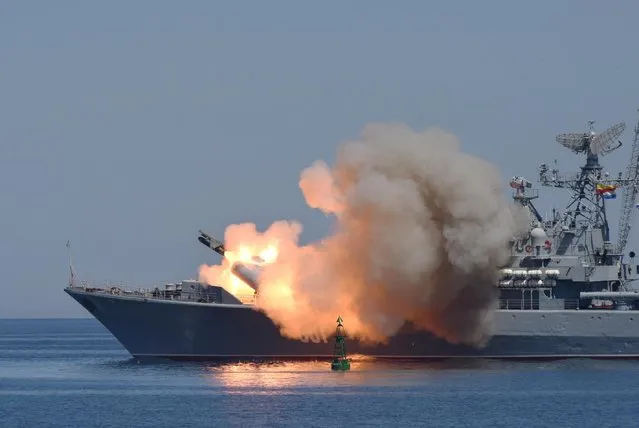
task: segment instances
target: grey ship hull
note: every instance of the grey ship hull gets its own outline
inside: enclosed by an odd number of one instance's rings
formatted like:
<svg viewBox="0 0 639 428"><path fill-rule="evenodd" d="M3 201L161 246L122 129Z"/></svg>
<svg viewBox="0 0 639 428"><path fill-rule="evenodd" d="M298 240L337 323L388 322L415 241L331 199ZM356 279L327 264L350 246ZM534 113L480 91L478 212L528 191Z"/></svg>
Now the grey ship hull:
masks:
<svg viewBox="0 0 639 428"><path fill-rule="evenodd" d="M332 356L332 341L303 342L282 337L278 329L267 316L247 305L214 304L164 300L86 292L67 288L67 292L105 326L133 356L138 358L153 357L188 360L201 360L263 358L322 358ZM451 344L428 333L405 328L385 345L366 346L354 340L347 341L348 353L387 358L441 358L464 357L515 358L616 357L639 358L639 311L547 310L497 310L494 335L486 347L481 349Z"/></svg>

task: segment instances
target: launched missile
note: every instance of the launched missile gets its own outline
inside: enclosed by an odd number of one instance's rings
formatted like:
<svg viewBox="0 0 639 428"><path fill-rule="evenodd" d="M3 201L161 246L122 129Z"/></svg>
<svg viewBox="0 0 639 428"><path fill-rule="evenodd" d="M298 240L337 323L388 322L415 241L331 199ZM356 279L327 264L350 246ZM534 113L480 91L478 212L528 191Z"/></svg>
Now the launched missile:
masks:
<svg viewBox="0 0 639 428"><path fill-rule="evenodd" d="M200 234L197 240L204 245L208 247L220 255L224 257L226 252L224 244L201 230L199 230ZM261 257L257 256L252 257L254 263L259 264L265 263Z"/></svg>
<svg viewBox="0 0 639 428"><path fill-rule="evenodd" d="M248 265L240 262L236 262L231 266L231 271L235 276L246 284L254 290L258 292L259 282L259 278L261 271L260 266L254 265Z"/></svg>
<svg viewBox="0 0 639 428"><path fill-rule="evenodd" d="M256 291L258 288L258 281L261 270L259 264L263 263L263 260L259 256L254 256L253 261L257 264L247 264L240 262L234 262L231 268L231 272L239 279ZM223 257L225 257L225 249L224 244L202 230L199 230L200 235L197 240Z"/></svg>
<svg viewBox="0 0 639 428"><path fill-rule="evenodd" d="M199 229L200 235L197 240L204 245L208 247L223 257L225 254L225 249L223 243L217 240L210 235L206 233Z"/></svg>

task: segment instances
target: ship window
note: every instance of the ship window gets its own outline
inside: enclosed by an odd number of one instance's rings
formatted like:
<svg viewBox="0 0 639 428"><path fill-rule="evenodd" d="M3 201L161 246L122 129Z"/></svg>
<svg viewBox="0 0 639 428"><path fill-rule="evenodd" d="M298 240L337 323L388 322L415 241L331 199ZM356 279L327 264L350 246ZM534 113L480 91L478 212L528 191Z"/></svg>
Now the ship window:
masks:
<svg viewBox="0 0 639 428"><path fill-rule="evenodd" d="M550 290L543 290L545 296L549 298L551 297L551 293Z"/></svg>

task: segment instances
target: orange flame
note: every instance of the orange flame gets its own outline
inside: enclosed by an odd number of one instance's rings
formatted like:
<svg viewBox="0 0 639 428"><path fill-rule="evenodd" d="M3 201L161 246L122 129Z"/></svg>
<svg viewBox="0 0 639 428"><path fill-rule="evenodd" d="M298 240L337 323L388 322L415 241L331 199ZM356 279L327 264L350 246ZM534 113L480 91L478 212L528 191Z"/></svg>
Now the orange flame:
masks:
<svg viewBox="0 0 639 428"><path fill-rule="evenodd" d="M258 308L271 316L275 315L274 321L278 324L286 336L302 340L325 341L335 328L335 312L347 318L353 332L365 330L364 326L350 303L354 297L349 294L342 296L335 296L329 291L322 288L326 283L325 266L317 261L321 260L322 250L314 245L306 246L298 246L298 238L302 229L298 223L282 221L273 224L265 231L257 231L254 224L247 223L228 226L225 235L225 256L220 265L201 265L199 272L200 280L212 285L220 286L243 302L254 302ZM255 296L255 291L234 274L231 269L237 261L249 266L261 266L259 296ZM326 299L339 306L333 311L314 307L312 299L317 298ZM307 277L315 277L317 293L309 294L310 290L304 287Z"/></svg>
<svg viewBox="0 0 639 428"><path fill-rule="evenodd" d="M248 265L253 265L262 266L275 263L279 254L278 241L272 241L262 245L258 242L244 241L234 249L227 249L225 252L225 258L221 266L212 266L208 269L203 266L200 270L200 275L204 277L208 283L219 285L236 297L241 298L254 295L254 290L237 277L231 270L234 263L239 262ZM283 294L291 295L290 286L286 285L287 290L283 290Z"/></svg>

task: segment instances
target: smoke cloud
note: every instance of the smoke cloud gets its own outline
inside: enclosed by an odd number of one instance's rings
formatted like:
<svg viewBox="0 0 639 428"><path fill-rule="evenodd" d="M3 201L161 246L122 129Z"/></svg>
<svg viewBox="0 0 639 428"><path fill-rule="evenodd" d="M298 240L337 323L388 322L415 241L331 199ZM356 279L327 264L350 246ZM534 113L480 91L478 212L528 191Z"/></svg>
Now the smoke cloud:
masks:
<svg viewBox="0 0 639 428"><path fill-rule="evenodd" d="M231 256L219 266L201 266L199 279L224 287L237 294L239 281L228 273L231 260L243 259L238 253L266 254L259 287L258 306L279 326L284 335L295 338L319 334L328 336L334 331L337 315L343 316L350 335L364 340L384 342L408 321L451 342L483 346L491 334L492 312L496 305L498 268L508 261L510 240L525 232L525 224L516 208L504 198L500 173L486 161L462 152L456 136L439 129L416 132L403 124L370 124L364 128L357 140L344 142L338 149L336 163L331 167L319 160L302 172L299 184L309 206L334 216L336 223L335 232L321 241L302 246L297 242L303 226L296 222L280 221L261 233L251 223L227 227L225 241Z"/></svg>

